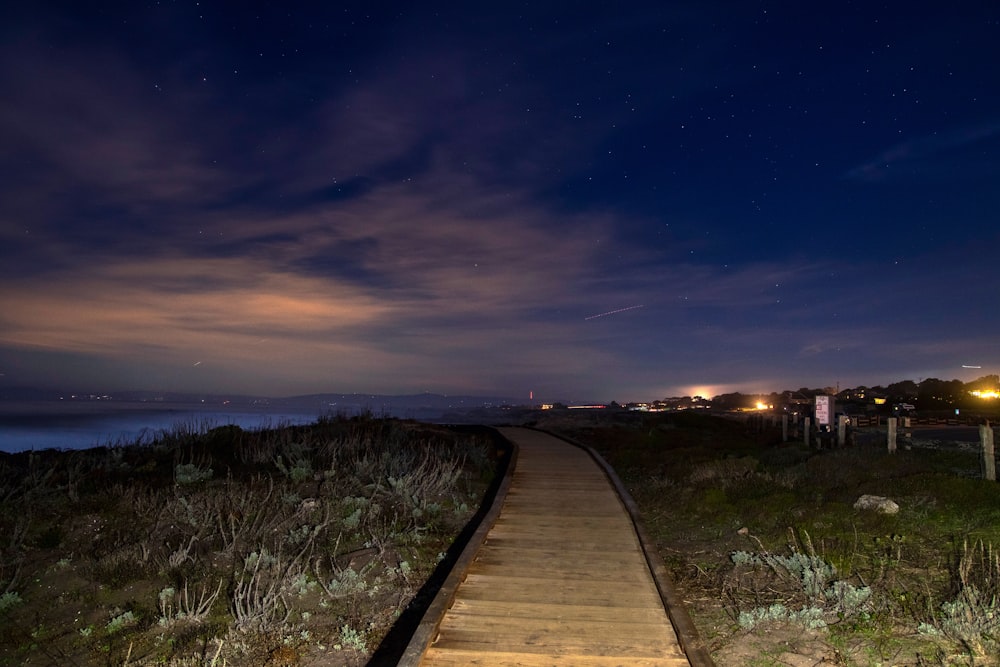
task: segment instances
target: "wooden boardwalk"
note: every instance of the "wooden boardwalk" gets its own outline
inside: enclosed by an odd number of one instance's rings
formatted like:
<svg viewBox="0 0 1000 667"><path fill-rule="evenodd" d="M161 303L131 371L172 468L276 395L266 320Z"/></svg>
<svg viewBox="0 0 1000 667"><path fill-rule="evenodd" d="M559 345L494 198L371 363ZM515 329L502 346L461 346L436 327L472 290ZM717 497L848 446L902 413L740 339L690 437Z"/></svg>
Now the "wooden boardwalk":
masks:
<svg viewBox="0 0 1000 667"><path fill-rule="evenodd" d="M474 538L453 574L456 581L443 587L400 665L443 666L573 665L578 666L643 665L657 666L710 665L706 654L690 662L679 642L630 515L610 479L588 452L542 432L510 427L500 431L517 446L516 463L500 507L481 526L479 539Z"/></svg>

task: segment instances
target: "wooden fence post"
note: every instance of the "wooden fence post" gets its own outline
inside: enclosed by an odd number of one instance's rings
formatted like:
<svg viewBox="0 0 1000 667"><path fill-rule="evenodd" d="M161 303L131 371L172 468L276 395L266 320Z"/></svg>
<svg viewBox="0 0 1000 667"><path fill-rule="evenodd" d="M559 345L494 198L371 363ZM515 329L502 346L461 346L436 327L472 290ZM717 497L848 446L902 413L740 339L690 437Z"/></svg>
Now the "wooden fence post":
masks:
<svg viewBox="0 0 1000 667"><path fill-rule="evenodd" d="M844 447L846 443L846 428L847 418L844 414L837 417L837 441L838 447Z"/></svg>
<svg viewBox="0 0 1000 667"><path fill-rule="evenodd" d="M811 418L805 416L804 420L803 433L803 439L805 447L809 447L810 442L810 438Z"/></svg>
<svg viewBox="0 0 1000 667"><path fill-rule="evenodd" d="M982 467L985 480L996 481L996 475L994 447L993 431L988 421L984 425L980 425L979 429L982 448Z"/></svg>
<svg viewBox="0 0 1000 667"><path fill-rule="evenodd" d="M788 442L788 414L782 414L782 442Z"/></svg>
<svg viewBox="0 0 1000 667"><path fill-rule="evenodd" d="M896 444L897 430L897 418L893 417L887 418L887 441L888 451L891 453L895 453L897 448Z"/></svg>

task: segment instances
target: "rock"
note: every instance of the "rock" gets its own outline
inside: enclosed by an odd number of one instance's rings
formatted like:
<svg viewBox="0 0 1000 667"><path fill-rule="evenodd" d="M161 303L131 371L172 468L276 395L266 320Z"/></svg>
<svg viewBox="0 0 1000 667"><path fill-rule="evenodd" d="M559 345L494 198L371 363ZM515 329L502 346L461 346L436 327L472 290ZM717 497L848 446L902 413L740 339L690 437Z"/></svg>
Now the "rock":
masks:
<svg viewBox="0 0 1000 667"><path fill-rule="evenodd" d="M900 508L897 503L885 497L866 494L858 498L853 507L857 510L873 510L885 514L894 514L898 513Z"/></svg>
<svg viewBox="0 0 1000 667"><path fill-rule="evenodd" d="M302 500L298 509L303 512L309 512L317 508L318 502L315 498L307 498Z"/></svg>

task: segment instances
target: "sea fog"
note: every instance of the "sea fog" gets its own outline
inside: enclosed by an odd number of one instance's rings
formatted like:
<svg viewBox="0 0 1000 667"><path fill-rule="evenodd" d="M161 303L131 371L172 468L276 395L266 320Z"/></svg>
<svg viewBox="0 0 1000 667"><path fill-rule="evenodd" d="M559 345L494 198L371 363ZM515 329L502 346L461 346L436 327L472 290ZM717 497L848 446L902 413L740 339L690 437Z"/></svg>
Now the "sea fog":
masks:
<svg viewBox="0 0 1000 667"><path fill-rule="evenodd" d="M48 449L83 449L96 446L132 444L151 441L160 433L181 430L200 432L220 426L235 425L248 430L281 426L315 423L322 414L268 407L206 405L198 403L181 403L159 404L150 402L66 401L1 401L0 406L0 452L12 453L22 451Z"/></svg>

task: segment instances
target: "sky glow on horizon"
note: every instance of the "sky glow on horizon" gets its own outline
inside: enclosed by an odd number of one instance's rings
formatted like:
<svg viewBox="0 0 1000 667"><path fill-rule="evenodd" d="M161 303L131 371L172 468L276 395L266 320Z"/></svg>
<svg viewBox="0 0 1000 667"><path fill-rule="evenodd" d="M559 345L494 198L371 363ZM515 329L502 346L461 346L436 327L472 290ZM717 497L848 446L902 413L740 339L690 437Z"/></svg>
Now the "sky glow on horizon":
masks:
<svg viewBox="0 0 1000 667"><path fill-rule="evenodd" d="M872 385L934 377L967 381L1000 370L1000 224L1000 91L1000 5L892 3L819 10L807 3L651 2L589 8L563 2L515 9L461 3L334 3L323 7L182 2L91 7L69 2L40 2L0 8L0 146L0 387L33 386L108 392L135 389L281 396L321 392L485 394L546 400L621 401L814 387Z"/></svg>

